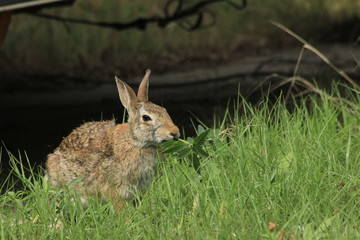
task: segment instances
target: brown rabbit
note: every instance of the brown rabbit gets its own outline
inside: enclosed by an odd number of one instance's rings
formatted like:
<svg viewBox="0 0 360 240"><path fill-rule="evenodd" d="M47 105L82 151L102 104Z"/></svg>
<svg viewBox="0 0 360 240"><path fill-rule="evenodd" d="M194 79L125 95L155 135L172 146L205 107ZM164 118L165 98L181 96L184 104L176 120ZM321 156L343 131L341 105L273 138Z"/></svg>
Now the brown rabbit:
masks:
<svg viewBox="0 0 360 240"><path fill-rule="evenodd" d="M115 78L121 102L129 114L128 123L116 125L114 121L88 122L73 130L48 157L46 164L46 179L52 187L62 187L80 178L80 181L72 185L83 198L86 194L112 200L120 209L122 200L131 200L138 191L143 191L150 182L155 171L157 155L157 149L160 143L179 137L179 129L173 122L165 109L148 101L148 91L150 70L147 71L139 87L137 96L127 84L116 77Z"/></svg>

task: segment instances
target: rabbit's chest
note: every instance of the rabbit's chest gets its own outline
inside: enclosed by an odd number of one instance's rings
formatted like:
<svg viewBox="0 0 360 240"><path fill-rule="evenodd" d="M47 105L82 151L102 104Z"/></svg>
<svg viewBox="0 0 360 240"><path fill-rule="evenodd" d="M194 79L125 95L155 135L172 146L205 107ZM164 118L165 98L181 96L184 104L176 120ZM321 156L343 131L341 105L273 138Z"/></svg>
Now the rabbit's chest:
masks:
<svg viewBox="0 0 360 240"><path fill-rule="evenodd" d="M133 197L133 193L137 191L143 192L151 182L155 173L156 165L156 161L157 153L148 153L146 154L140 154L136 160L134 161L127 167L125 176L123 176L126 181L124 182L127 190L124 191L123 196L125 199L129 199Z"/></svg>
<svg viewBox="0 0 360 240"><path fill-rule="evenodd" d="M151 179L154 174L156 166L156 153L151 152L151 153L140 154L138 157L138 160L135 166L133 166L133 170L134 180L137 182L141 182L148 183L152 180Z"/></svg>
<svg viewBox="0 0 360 240"><path fill-rule="evenodd" d="M132 150L133 151L126 151L117 159L116 164L111 167L114 171L115 176L119 179L120 182L128 182L134 185L137 185L143 182L149 182L155 171L157 154L156 151L140 150L136 151Z"/></svg>

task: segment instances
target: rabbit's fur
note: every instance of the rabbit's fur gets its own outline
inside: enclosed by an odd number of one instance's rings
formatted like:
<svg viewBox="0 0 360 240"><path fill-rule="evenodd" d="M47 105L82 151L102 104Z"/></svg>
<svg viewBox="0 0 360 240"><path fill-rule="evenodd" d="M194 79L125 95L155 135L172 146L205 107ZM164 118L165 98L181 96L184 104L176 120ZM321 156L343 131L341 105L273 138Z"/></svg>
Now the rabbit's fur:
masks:
<svg viewBox="0 0 360 240"><path fill-rule="evenodd" d="M72 185L81 196L90 195L112 200L118 203L119 199L128 200L133 199L135 192L144 190L150 182L155 171L158 145L162 142L171 140L179 136L179 129L173 122L165 109L148 101L148 80L151 70L147 70L139 88L137 96L131 88L124 82L115 77L121 102L129 114L128 123L116 125L114 121L88 122L73 130L48 157L46 164L46 178L52 187L61 187L76 180L75 184Z"/></svg>

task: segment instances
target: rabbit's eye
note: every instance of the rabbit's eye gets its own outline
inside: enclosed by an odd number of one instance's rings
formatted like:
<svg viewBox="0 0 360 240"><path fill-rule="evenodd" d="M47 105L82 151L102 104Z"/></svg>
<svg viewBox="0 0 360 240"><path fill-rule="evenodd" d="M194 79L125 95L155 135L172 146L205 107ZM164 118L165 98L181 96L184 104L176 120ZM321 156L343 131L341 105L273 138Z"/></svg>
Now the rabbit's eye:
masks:
<svg viewBox="0 0 360 240"><path fill-rule="evenodd" d="M146 115L142 115L142 117L143 121L147 122L152 120L150 116Z"/></svg>

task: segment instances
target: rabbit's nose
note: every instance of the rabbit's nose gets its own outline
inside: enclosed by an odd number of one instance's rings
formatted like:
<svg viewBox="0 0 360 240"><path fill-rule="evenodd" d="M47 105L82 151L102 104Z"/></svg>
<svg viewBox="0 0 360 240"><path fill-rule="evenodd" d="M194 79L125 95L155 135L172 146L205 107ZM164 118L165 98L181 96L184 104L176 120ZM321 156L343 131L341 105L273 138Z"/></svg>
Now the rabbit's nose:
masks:
<svg viewBox="0 0 360 240"><path fill-rule="evenodd" d="M170 135L174 138L175 138L179 137L179 133L172 133L174 132L170 133Z"/></svg>
<svg viewBox="0 0 360 240"><path fill-rule="evenodd" d="M180 135L178 127L174 126L170 131L170 136L172 136L174 138L178 138Z"/></svg>

